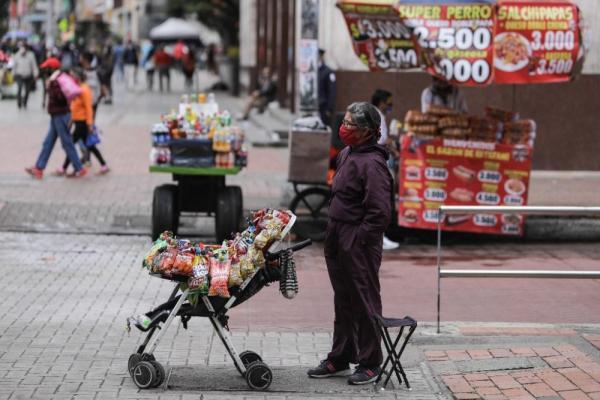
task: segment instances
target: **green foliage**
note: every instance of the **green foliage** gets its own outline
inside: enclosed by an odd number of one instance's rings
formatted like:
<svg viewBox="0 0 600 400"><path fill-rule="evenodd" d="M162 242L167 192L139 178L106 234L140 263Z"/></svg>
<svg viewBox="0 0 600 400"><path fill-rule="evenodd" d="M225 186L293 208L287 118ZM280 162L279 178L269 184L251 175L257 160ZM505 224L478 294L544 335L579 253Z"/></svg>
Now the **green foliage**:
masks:
<svg viewBox="0 0 600 400"><path fill-rule="evenodd" d="M239 44L239 0L170 0L168 3L168 13L170 16L182 18L187 15L195 15L198 20L208 27L214 29L221 35L225 47L236 46Z"/></svg>

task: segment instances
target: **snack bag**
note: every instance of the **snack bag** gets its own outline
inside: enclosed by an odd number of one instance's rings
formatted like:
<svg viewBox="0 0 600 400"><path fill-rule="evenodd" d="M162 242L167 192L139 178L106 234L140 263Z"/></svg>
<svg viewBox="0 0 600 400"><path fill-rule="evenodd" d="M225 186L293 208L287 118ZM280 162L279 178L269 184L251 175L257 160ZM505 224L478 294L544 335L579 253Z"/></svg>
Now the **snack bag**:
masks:
<svg viewBox="0 0 600 400"><path fill-rule="evenodd" d="M163 254L161 259L160 272L165 275L170 276L173 265L177 256L177 248L173 247L169 247Z"/></svg>
<svg viewBox="0 0 600 400"><path fill-rule="evenodd" d="M249 277L254 272L255 268L249 256L244 256L244 257L240 259L239 265L240 269L240 275L242 279L245 279Z"/></svg>
<svg viewBox="0 0 600 400"><path fill-rule="evenodd" d="M147 269L151 269L153 264L153 260L156 255L165 250L168 246L170 240L172 240L173 234L169 231L164 231L159 237L153 244L152 248L149 251L144 258L143 263L143 267Z"/></svg>
<svg viewBox="0 0 600 400"><path fill-rule="evenodd" d="M153 273L159 273L161 272L161 268L163 257L168 253L166 252L162 252L160 253L159 253L153 258L151 268L150 266L150 271Z"/></svg>
<svg viewBox="0 0 600 400"><path fill-rule="evenodd" d="M218 296L226 298L230 297L228 286L229 274L231 267L231 263L228 259L221 261L217 258L210 258L210 286L208 294L210 296Z"/></svg>
<svg viewBox="0 0 600 400"><path fill-rule="evenodd" d="M196 255L194 258L192 276L188 280L188 284L189 288L197 292L202 295L208 294L209 290L209 283L207 259L201 255Z"/></svg>
<svg viewBox="0 0 600 400"><path fill-rule="evenodd" d="M193 254L189 251L181 252L180 250L177 255L173 264L173 268L172 273L178 275L191 276L193 267Z"/></svg>
<svg viewBox="0 0 600 400"><path fill-rule="evenodd" d="M230 270L228 284L229 287L238 286L242 284L244 280L241 275L241 265L239 262L232 265Z"/></svg>

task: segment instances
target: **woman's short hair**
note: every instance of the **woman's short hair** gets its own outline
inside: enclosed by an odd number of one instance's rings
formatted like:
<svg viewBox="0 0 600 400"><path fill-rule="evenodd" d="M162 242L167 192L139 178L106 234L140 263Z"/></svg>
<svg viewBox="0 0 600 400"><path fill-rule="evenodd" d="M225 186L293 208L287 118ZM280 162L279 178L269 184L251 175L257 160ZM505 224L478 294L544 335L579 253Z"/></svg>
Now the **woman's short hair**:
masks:
<svg viewBox="0 0 600 400"><path fill-rule="evenodd" d="M367 129L377 137L380 135L381 116L375 106L367 102L356 102L349 105L346 111L351 114L353 122L360 128Z"/></svg>

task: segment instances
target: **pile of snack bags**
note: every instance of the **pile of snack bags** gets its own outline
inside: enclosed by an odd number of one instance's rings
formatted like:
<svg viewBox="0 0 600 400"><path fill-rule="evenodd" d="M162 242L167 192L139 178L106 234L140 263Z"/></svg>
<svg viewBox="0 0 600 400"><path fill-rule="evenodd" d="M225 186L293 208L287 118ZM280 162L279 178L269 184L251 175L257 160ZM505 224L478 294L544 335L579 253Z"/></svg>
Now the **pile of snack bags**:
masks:
<svg viewBox="0 0 600 400"><path fill-rule="evenodd" d="M188 277L187 286L196 294L212 296L230 297L229 288L240 285L258 269L266 267L265 254L272 243L282 239L286 227L290 222L293 214L284 210L262 209L253 213L247 229L235 235L233 239L224 241L221 246L196 243L183 239L178 239L170 232L164 232L154 243L152 247L143 260L143 267L154 273L169 277L179 276Z"/></svg>

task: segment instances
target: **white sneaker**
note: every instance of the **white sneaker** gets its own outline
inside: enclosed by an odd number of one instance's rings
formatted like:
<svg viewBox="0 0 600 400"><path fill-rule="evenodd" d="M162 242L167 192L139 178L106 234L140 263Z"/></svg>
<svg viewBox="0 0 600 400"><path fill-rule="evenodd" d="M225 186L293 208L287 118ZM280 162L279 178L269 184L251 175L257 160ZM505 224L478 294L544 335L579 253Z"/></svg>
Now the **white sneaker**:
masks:
<svg viewBox="0 0 600 400"><path fill-rule="evenodd" d="M392 241L385 236L383 238L383 250L393 250L399 248L399 243Z"/></svg>

